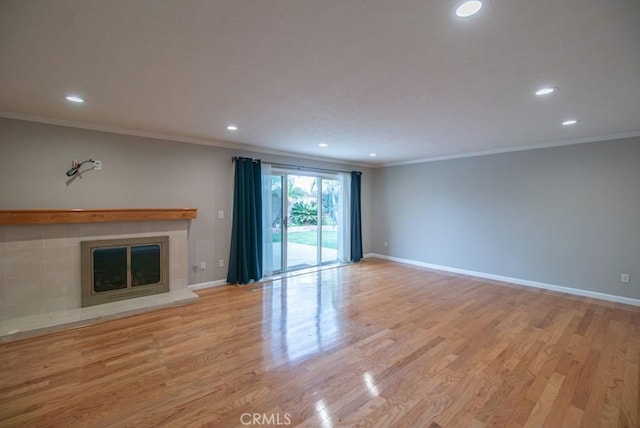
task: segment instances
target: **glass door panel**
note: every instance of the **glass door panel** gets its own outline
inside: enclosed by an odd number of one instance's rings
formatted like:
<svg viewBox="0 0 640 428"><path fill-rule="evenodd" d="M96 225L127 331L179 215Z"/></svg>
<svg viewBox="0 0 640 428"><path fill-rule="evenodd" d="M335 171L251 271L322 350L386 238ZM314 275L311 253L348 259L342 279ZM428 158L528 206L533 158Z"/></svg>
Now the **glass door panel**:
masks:
<svg viewBox="0 0 640 428"><path fill-rule="evenodd" d="M321 264L328 263L337 262L338 258L338 205L340 190L340 184L339 180L321 178L321 196L322 200L321 209Z"/></svg>
<svg viewBox="0 0 640 428"><path fill-rule="evenodd" d="M285 269L283 263L285 259L283 243L285 242L284 232L284 220L283 211L284 203L283 199L284 175L271 175L271 212L266 215L270 215L269 222L272 232L272 272L279 272Z"/></svg>
<svg viewBox="0 0 640 428"><path fill-rule="evenodd" d="M318 202L319 178L311 176L287 174L288 194L286 233L286 269L296 269L315 266L319 265L319 245L318 215L319 209Z"/></svg>

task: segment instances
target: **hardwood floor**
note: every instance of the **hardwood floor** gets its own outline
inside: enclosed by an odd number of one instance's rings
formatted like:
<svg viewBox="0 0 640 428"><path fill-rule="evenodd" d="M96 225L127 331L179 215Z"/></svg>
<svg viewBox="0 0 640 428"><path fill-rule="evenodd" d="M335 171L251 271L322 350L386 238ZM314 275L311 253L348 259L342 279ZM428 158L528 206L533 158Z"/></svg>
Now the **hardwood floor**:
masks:
<svg viewBox="0 0 640 428"><path fill-rule="evenodd" d="M225 287L203 291L198 304L164 310L0 346L0 426L191 426L208 425L218 427L267 426L490 427L548 426L553 427L637 427L640 419L640 308L430 271L370 258L359 264L245 288Z"/></svg>

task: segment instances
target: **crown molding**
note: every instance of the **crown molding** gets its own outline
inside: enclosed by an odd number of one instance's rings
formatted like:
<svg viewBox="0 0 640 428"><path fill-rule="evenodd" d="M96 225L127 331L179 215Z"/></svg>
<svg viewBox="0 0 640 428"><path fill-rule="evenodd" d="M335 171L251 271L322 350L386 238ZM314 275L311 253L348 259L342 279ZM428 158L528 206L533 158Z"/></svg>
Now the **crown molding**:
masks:
<svg viewBox="0 0 640 428"><path fill-rule="evenodd" d="M541 149L607 141L627 138L640 137L640 130L630 132L578 139L566 140L521 146L462 153L451 155L429 157L405 161L384 163L370 163L351 161L340 159L302 154L290 151L276 150L253 145L226 141L195 138L147 131L143 131L85 122L12 112L0 111L0 118L6 118L89 130L170 141L175 142L202 145L235 150L239 150L316 161L347 165L375 169L387 167L417 164L507 153Z"/></svg>
<svg viewBox="0 0 640 428"><path fill-rule="evenodd" d="M0 118L12 119L81 129L132 136L156 139L175 142L208 146L235 150L239 150L279 156L291 157L301 159L355 166L365 168L373 168L373 164L333 158L309 155L288 151L269 149L263 147L247 144L225 141L204 139L168 134L130 129L79 121L4 111L0 111Z"/></svg>
<svg viewBox="0 0 640 428"><path fill-rule="evenodd" d="M399 162L394 162L374 165L373 168L387 167L425 163L440 161L483 156L540 149L599 142L628 138L640 137L640 130L627 133L623 133L594 137L589 137L580 139L566 140L515 147L510 147L483 151L479 151L463 153L453 155L439 156Z"/></svg>

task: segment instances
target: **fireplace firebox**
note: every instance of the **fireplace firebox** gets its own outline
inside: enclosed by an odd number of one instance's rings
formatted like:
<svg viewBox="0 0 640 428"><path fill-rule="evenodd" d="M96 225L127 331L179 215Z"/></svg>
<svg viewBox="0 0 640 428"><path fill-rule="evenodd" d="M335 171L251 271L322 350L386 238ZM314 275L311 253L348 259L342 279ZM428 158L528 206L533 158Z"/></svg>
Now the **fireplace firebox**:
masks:
<svg viewBox="0 0 640 428"><path fill-rule="evenodd" d="M169 237L164 235L159 237L150 237L89 241L81 241L82 306L90 306L154 294L169 292Z"/></svg>

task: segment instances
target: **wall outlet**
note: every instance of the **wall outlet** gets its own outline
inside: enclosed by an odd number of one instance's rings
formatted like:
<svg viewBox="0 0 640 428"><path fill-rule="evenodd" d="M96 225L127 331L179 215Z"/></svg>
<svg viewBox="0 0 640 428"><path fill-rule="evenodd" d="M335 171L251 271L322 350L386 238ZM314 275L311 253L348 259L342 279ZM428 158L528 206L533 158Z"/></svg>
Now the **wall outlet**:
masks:
<svg viewBox="0 0 640 428"><path fill-rule="evenodd" d="M224 219L224 210L219 210L218 213L218 219Z"/></svg>
<svg viewBox="0 0 640 428"><path fill-rule="evenodd" d="M102 170L102 161L98 160L94 160L93 162L94 166L94 170L98 170L98 171Z"/></svg>
<svg viewBox="0 0 640 428"><path fill-rule="evenodd" d="M384 244L383 244L386 249L388 246L388 242L386 241L384 241Z"/></svg>
<svg viewBox="0 0 640 428"><path fill-rule="evenodd" d="M226 265L225 264L224 259L219 259L219 267L222 268Z"/></svg>
<svg viewBox="0 0 640 428"><path fill-rule="evenodd" d="M204 271L205 269L206 271L206 262L202 261L201 263L200 261L200 270Z"/></svg>
<svg viewBox="0 0 640 428"><path fill-rule="evenodd" d="M630 275L625 273L622 273L620 276L620 281L623 283L630 283Z"/></svg>
<svg viewBox="0 0 640 428"><path fill-rule="evenodd" d="M197 271L199 269L199 265L198 264L194 264L192 267L194 271Z"/></svg>

